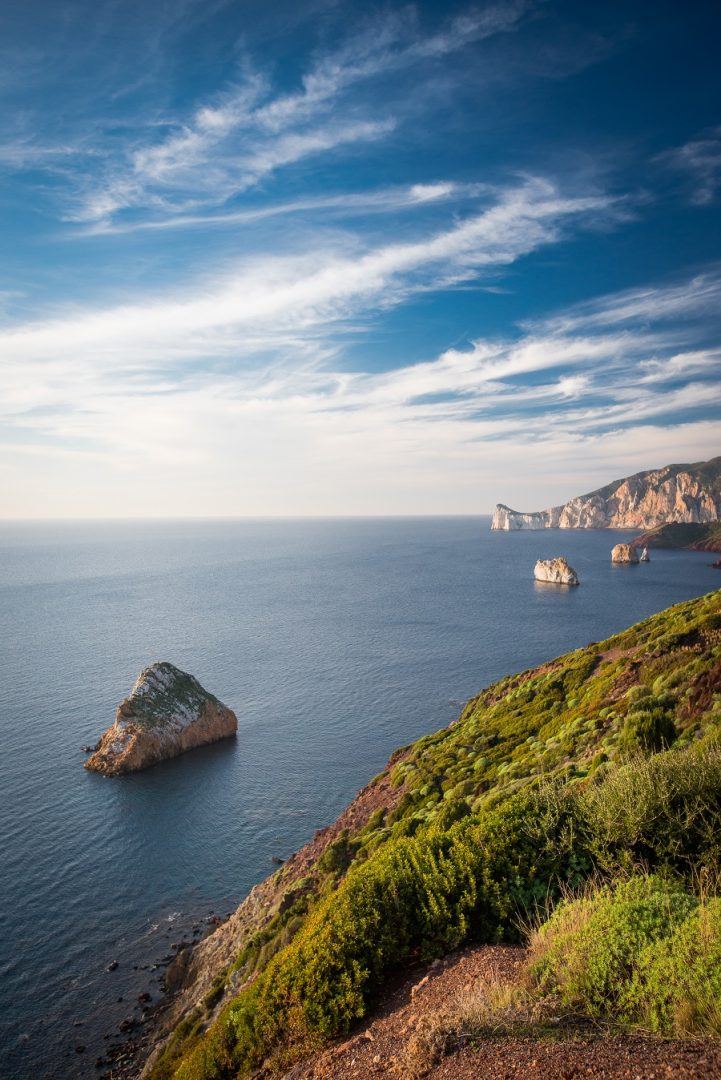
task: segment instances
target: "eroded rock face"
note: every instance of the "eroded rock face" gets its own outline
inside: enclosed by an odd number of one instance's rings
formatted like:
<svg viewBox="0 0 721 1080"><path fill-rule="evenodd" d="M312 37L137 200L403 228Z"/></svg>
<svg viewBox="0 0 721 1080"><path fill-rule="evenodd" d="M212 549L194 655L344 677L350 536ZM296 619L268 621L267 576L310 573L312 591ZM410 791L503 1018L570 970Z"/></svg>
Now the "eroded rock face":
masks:
<svg viewBox="0 0 721 1080"><path fill-rule="evenodd" d="M531 513L519 512L499 503L493 516L492 529L508 531L524 529L565 528L654 528L665 523L708 523L721 519L721 457L691 465L670 465L658 470L646 471L612 483L591 493L577 497L562 505Z"/></svg>
<svg viewBox="0 0 721 1080"><path fill-rule="evenodd" d="M639 563L639 558L636 549L631 544L621 543L613 547L611 554L611 559L612 563Z"/></svg>
<svg viewBox="0 0 721 1080"><path fill-rule="evenodd" d="M549 560L538 560L535 565L534 572L534 578L538 581L566 585L577 586L579 581L576 571L570 566L564 557L559 557Z"/></svg>
<svg viewBox="0 0 721 1080"><path fill-rule="evenodd" d="M86 768L109 775L117 775L140 770L196 747L235 735L237 730L237 716L213 695L206 691L195 678L167 662L157 662L141 672L130 694L118 708L114 724L103 734L96 750L85 764Z"/></svg>

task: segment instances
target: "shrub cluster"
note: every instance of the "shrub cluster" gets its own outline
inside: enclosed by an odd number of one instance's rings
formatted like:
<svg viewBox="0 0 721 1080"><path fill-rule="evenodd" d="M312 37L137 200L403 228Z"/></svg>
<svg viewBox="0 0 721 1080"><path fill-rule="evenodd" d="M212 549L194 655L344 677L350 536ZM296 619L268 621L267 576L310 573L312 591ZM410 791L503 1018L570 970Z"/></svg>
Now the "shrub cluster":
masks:
<svg viewBox="0 0 721 1080"><path fill-rule="evenodd" d="M619 885L604 886L581 898L561 904L532 937L529 976L533 990L584 1016L608 1019L670 1035L706 1034L721 1035L721 900L715 899L702 903L680 883L653 876L634 876Z"/></svg>
<svg viewBox="0 0 721 1080"><path fill-rule="evenodd" d="M287 900L248 940L233 968L254 979L226 1007L204 1035L197 1022L159 1063L152 1077L214 1080L244 1075L275 1053L280 1067L302 1050L343 1031L365 1013L393 970L413 953L436 956L468 940L493 941L517 937L518 917L599 871L609 877L641 866L690 879L703 868L721 872L721 752L712 734L721 715L717 692L721 647L715 637L719 595L672 608L605 643L574 652L538 670L505 679L469 703L457 723L394 755L389 778L399 793L393 810L378 809L358 832L338 835L302 882L288 880ZM662 1030L675 1006L658 999L658 1025ZM217 986L206 1005L213 1009L223 988ZM693 958L693 938L684 938L687 954ZM666 971L672 970L676 953L666 957ZM655 945L671 939L665 929Z"/></svg>
<svg viewBox="0 0 721 1080"><path fill-rule="evenodd" d="M481 820L466 817L446 831L431 829L421 837L399 839L384 846L371 859L352 868L337 889L313 913L292 943L272 959L260 977L227 1007L206 1038L176 1074L184 1080L218 1080L242 1075L256 1067L267 1055L282 1046L284 1063L318 1041L347 1030L352 1022L362 1016L392 970L414 950L427 957L442 955L468 939L493 941L518 935L516 916L565 882L574 883L588 868L575 837L573 800L551 789L514 799Z"/></svg>

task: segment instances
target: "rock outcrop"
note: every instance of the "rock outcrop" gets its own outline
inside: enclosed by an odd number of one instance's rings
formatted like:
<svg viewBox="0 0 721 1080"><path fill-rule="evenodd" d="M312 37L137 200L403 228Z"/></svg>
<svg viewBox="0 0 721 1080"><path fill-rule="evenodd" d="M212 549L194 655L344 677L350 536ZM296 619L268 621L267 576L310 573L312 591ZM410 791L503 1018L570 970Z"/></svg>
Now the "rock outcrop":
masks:
<svg viewBox="0 0 721 1080"><path fill-rule="evenodd" d="M157 662L141 672L130 694L118 707L114 724L103 734L96 750L85 764L86 768L108 775L118 775L141 770L193 748L235 735L237 730L237 716L213 695L206 691L195 678L167 662Z"/></svg>
<svg viewBox="0 0 721 1080"><path fill-rule="evenodd" d="M579 580L576 571L572 568L564 557L559 557L549 560L538 560L535 565L534 572L534 577L536 581L575 586L579 585Z"/></svg>
<svg viewBox="0 0 721 1080"><path fill-rule="evenodd" d="M628 563L635 564L639 563L639 558L635 547L630 544L621 543L614 546L611 553L611 563Z"/></svg>
<svg viewBox="0 0 721 1080"><path fill-rule="evenodd" d="M631 542L635 548L650 548L688 549L715 552L721 552L721 521L712 523L674 523L664 525L635 537Z"/></svg>
<svg viewBox="0 0 721 1080"><path fill-rule="evenodd" d="M668 522L687 523L709 523L721 520L721 456L706 462L683 465L670 465L663 468L639 473L573 499L562 505L531 513L515 511L503 504L498 504L493 516L492 529L505 531L553 528L634 528L651 529Z"/></svg>

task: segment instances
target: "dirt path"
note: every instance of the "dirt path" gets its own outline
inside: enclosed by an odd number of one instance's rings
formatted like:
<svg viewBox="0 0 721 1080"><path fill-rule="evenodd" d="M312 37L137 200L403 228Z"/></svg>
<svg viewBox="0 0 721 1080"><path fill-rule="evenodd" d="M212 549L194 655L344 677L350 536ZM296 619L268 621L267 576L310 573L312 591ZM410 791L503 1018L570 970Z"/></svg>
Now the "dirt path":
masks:
<svg viewBox="0 0 721 1080"><path fill-rule="evenodd" d="M478 1042L449 1055L424 1075L430 1080L518 1080L525 1077L546 1080L625 1078L632 1080L692 1080L714 1080L721 1077L721 1041L684 1041L595 1033L555 1040L499 1037ZM407 1042L424 1018L444 1007L459 993L473 990L479 981L496 978L512 980L522 962L524 950L507 946L470 947L431 965L416 965L398 982L381 1005L348 1040L329 1049L287 1073L286 1080L340 1080L390 1076L402 1078L411 1075L404 1063Z"/></svg>

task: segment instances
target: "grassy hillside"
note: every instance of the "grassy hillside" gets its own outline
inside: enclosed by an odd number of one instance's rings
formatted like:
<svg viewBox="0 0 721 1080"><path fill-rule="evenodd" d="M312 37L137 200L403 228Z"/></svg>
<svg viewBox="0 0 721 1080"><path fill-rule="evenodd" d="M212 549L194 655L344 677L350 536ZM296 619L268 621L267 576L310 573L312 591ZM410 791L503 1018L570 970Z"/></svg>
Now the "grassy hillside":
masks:
<svg viewBox="0 0 721 1080"><path fill-rule="evenodd" d="M255 926L249 924L232 963L219 972L206 999L186 1017L151 1073L153 1079L214 1080L248 1075L268 1060L279 1069L351 1026L380 995L392 971L411 955L439 956L467 940L492 941L516 939L519 914L600 872L610 876L639 865L687 880L721 869L721 753L715 739L721 723L721 592L676 606L616 636L496 683L469 702L456 723L401 750L365 792L379 795L371 815L347 816L313 861L304 860L302 879L292 861L272 878L274 903Z"/></svg>
<svg viewBox="0 0 721 1080"><path fill-rule="evenodd" d="M721 523L715 522L707 524L691 523L678 523L659 526L642 534L632 541L633 546L638 547L646 546L660 548L688 548L711 551L721 551Z"/></svg>

